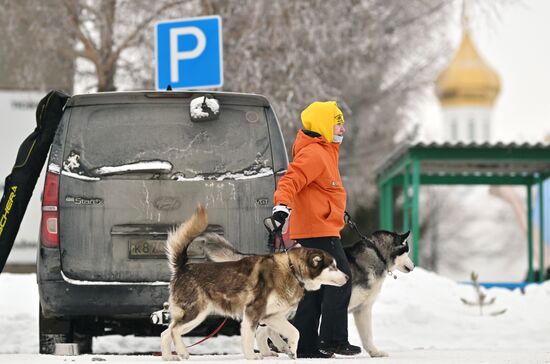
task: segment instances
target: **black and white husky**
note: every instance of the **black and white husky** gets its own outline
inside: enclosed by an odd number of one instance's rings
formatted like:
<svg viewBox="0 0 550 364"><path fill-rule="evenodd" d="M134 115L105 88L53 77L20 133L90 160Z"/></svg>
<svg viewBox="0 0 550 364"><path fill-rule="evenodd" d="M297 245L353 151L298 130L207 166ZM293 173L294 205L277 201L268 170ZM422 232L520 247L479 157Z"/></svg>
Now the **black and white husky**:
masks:
<svg viewBox="0 0 550 364"><path fill-rule="evenodd" d="M402 234L386 231L377 231L366 239L359 241L353 245L344 249L352 270L352 293L348 309L353 315L362 343L363 348L368 352L371 357L380 357L389 356L385 352L378 350L373 343L372 324L372 307L381 289L383 283L388 275L393 275L392 271L396 269L405 273L409 273L414 269L414 265L409 256L409 247L407 241L410 232ZM209 233L201 236L205 253L208 259L219 262L237 260L247 255L239 252L224 238L214 233ZM267 343L268 337L280 352L286 352L290 350L287 343L267 327L261 326L257 331L256 338L259 350L263 356L276 355L270 349Z"/></svg>

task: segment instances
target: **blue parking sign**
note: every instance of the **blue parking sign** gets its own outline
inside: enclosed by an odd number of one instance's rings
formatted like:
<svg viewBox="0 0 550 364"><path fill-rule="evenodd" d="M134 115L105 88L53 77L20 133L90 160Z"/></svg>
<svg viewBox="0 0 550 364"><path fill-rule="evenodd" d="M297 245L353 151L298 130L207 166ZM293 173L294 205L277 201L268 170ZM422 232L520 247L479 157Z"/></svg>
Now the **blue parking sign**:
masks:
<svg viewBox="0 0 550 364"><path fill-rule="evenodd" d="M166 89L169 84L174 89L187 89L217 87L221 87L223 83L222 43L221 20L220 16L209 16L157 22L155 27L156 35L156 83L157 89Z"/></svg>

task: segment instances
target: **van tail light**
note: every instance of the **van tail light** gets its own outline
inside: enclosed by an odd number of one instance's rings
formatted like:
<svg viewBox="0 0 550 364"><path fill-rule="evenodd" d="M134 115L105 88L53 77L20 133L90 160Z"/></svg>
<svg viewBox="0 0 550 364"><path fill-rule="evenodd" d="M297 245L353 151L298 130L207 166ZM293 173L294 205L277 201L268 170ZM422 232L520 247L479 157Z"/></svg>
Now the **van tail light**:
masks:
<svg viewBox="0 0 550 364"><path fill-rule="evenodd" d="M45 180L44 189L42 199L42 210L40 232L40 239L42 247L52 248L59 247L59 236L58 232L59 222L59 174L47 172Z"/></svg>

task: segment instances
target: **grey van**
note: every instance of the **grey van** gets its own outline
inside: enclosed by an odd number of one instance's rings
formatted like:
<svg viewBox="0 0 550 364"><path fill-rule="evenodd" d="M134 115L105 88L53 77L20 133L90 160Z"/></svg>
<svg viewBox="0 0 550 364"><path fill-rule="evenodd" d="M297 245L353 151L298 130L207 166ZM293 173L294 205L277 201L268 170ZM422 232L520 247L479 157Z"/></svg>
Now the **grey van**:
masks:
<svg viewBox="0 0 550 364"><path fill-rule="evenodd" d="M167 231L190 216L198 203L205 204L209 213L209 230L222 234L242 251L259 254L268 252L263 218L270 215L276 181L286 170L288 161L282 136L276 116L268 100L259 95L217 92L191 92L154 91L102 93L72 96L67 104L50 152L43 194L37 273L40 299L40 353L53 353L55 342L79 342L80 352L91 352L92 337L109 334L157 335L161 327L149 324L149 315L160 308L168 297L169 272L164 252ZM192 261L199 262L205 258L200 249L189 249Z"/></svg>

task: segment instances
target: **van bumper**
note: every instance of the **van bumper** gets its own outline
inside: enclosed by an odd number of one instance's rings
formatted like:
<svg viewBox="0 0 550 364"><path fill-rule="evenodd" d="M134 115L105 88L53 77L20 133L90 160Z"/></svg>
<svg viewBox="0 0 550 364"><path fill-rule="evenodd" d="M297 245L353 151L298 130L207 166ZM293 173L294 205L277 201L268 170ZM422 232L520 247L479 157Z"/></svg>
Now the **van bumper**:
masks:
<svg viewBox="0 0 550 364"><path fill-rule="evenodd" d="M130 334L152 336L158 335L165 328L160 325L154 325L150 320L150 314L163 308L163 303L168 301L169 295L169 286L167 282L135 283L124 284L104 282L100 284L72 280L64 276L61 269L59 249L41 248L38 254L37 275L40 303L43 317L86 323L79 326L81 330L87 330L91 335L98 336L108 334ZM209 316L203 323L187 334L190 336L209 335L224 319L216 316ZM238 335L241 327L237 321L229 320L221 330L219 334L230 335Z"/></svg>
<svg viewBox="0 0 550 364"><path fill-rule="evenodd" d="M41 247L38 252L37 263L37 277L40 301L44 318L61 317L68 318L72 317L93 316L116 318L148 318L151 313L162 308L164 302L168 301L169 295L169 287L168 282L146 282L142 283L108 282L80 281L68 278L63 274L60 262L60 254L58 249Z"/></svg>
<svg viewBox="0 0 550 364"><path fill-rule="evenodd" d="M163 308L163 303L167 301L169 296L168 285L126 285L122 284L110 285L103 284L99 285L90 284L82 285L70 283L64 280L44 281L39 282L40 303L44 317L63 317L94 316L118 318L148 318L152 312Z"/></svg>

